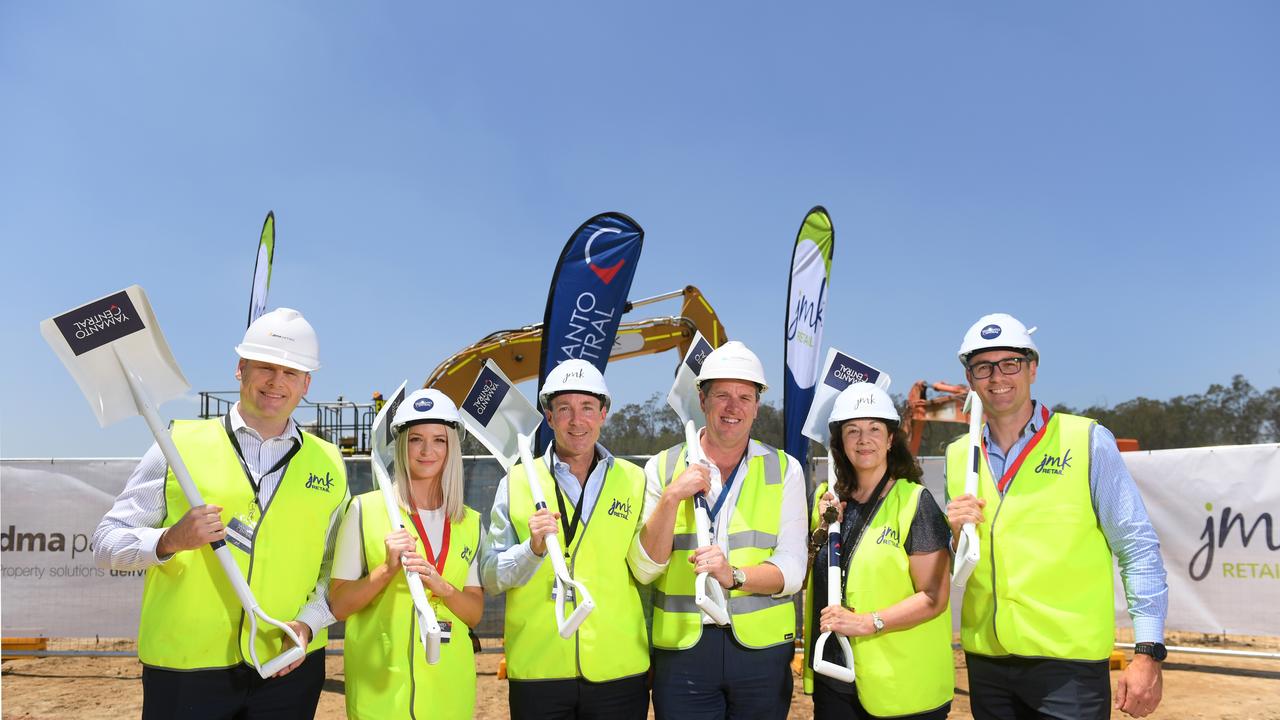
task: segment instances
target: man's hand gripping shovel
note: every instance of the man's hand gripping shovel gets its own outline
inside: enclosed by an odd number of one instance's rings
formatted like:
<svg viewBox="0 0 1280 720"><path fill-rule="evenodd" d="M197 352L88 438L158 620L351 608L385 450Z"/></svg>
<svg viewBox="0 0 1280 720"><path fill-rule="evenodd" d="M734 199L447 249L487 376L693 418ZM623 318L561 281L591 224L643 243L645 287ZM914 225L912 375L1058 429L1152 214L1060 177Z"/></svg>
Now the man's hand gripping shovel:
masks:
<svg viewBox="0 0 1280 720"><path fill-rule="evenodd" d="M371 430L373 441L371 460L373 474L382 496L391 527L397 530L405 529L389 470L394 454L394 439L389 425L405 395L406 383L402 383L390 400L382 408L377 415ZM440 659L442 631L435 613L431 606L421 579L417 573L404 569L404 574L417 617L418 634L428 664L435 665Z"/></svg>
<svg viewBox="0 0 1280 720"><path fill-rule="evenodd" d="M668 403L684 424L687 464L701 463L708 465L701 448L696 427L696 420L701 414L697 400L696 376L700 371L702 362L712 349L699 332L690 344L690 348L678 369L675 380L668 396ZM718 626L728 626L731 622L725 590L707 571L696 574L695 585L695 605ZM711 530L710 510L705 493L699 492L693 496L696 539L699 548L713 545Z"/></svg>
<svg viewBox="0 0 1280 720"><path fill-rule="evenodd" d="M965 494L976 495L978 491L979 473L979 464L982 460L981 444L982 440L983 410L983 403L976 392L970 391L966 399L965 410L969 415L967 470L965 485ZM979 562L979 542L974 524L966 523L962 527L960 536L957 543L952 579L953 585L964 586Z"/></svg>
<svg viewBox="0 0 1280 720"><path fill-rule="evenodd" d="M143 289L136 285L41 322L41 333L75 379L104 427L124 418L139 414L144 418L191 508L205 504L168 430L157 414L157 404L182 396L189 387L160 330ZM285 623L270 617L259 605L223 539L209 544L250 621L250 638L256 638L259 620L280 630L293 645L264 664L258 659L256 641L249 642L250 659L262 678L268 678L304 658L307 650L300 637Z"/></svg>
<svg viewBox="0 0 1280 720"><path fill-rule="evenodd" d="M829 348L810 409L802 429L803 435L826 447L830 440L830 426L828 421L835 402L840 393L856 380L872 382L887 391L891 382L890 375L834 348ZM842 605L843 583L841 563L841 537L839 503L834 468L828 456L827 467L827 487L836 498L837 506L828 507L821 521L827 524L825 541L828 548L827 607L838 607ZM848 683L854 682L856 677L853 652L848 637L827 630L819 635L812 650L814 672ZM824 659L825 645L834 634L843 654L843 664L831 662Z"/></svg>
<svg viewBox="0 0 1280 720"><path fill-rule="evenodd" d="M510 381L491 360L486 362L459 409L469 432L489 450L508 472L518 459L523 464L536 510L547 508L532 451L532 439L543 417L522 394L515 390ZM555 609L558 632L563 639L572 638L580 626L596 607L594 601L586 586L572 578L565 562L562 547L556 534L546 536L546 544L555 576ZM566 618L566 605L569 601L575 603L572 611Z"/></svg>

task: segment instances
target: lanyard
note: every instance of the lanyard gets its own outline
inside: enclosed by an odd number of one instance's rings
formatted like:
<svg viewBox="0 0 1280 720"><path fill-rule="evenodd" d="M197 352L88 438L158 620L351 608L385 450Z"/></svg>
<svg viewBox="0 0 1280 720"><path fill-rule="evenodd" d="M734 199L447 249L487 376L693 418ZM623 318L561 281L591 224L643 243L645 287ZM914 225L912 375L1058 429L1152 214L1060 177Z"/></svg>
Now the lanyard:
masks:
<svg viewBox="0 0 1280 720"><path fill-rule="evenodd" d="M556 493L557 501L565 540L564 545L566 553L574 540L581 517L581 513L587 493L585 483L583 484L578 501L575 505L571 520L569 521L564 496L552 468L547 467L551 474ZM589 483L591 475L597 467L598 459L594 459L587 473L587 480Z"/></svg>
<svg viewBox="0 0 1280 720"><path fill-rule="evenodd" d="M998 490L1001 494L1005 493L1013 478L1027 457L1043 437L1047 429L1050 416L1050 412L1046 406L1042 405L1042 413L1043 423L1041 428L1036 433L1011 464L1007 466L997 485ZM984 437L982 445L984 460L990 465L986 441Z"/></svg>
<svg viewBox="0 0 1280 720"><path fill-rule="evenodd" d="M255 501L261 510L261 503L258 497L260 486L259 480L255 479L243 456L243 452L235 433L232 428L229 414L224 417L224 428L246 478L254 491ZM276 472L287 465L301 449L301 442L299 441L273 466L260 477L264 478Z"/></svg>
<svg viewBox="0 0 1280 720"><path fill-rule="evenodd" d="M727 481L723 483L722 488L713 507L708 506L708 512L710 520L714 524L717 516L730 492L731 487L739 472L745 463L749 450L749 446L744 452L742 457Z"/></svg>
<svg viewBox="0 0 1280 720"><path fill-rule="evenodd" d="M434 554L432 546L418 512L416 510L410 513L411 520L424 546L426 559L436 569L437 573L442 575L444 567L447 561L450 542L452 524L448 518L444 518L442 534L442 544L439 558Z"/></svg>
<svg viewBox="0 0 1280 720"><path fill-rule="evenodd" d="M847 585L847 579L851 559L860 545L867 528L874 517L883 501L882 494L890 479L890 473L886 470L885 474L874 489L868 503L859 505L860 511L855 530L852 526L847 537L853 537L853 543L845 543L847 550L841 554L839 560L841 569L842 589Z"/></svg>

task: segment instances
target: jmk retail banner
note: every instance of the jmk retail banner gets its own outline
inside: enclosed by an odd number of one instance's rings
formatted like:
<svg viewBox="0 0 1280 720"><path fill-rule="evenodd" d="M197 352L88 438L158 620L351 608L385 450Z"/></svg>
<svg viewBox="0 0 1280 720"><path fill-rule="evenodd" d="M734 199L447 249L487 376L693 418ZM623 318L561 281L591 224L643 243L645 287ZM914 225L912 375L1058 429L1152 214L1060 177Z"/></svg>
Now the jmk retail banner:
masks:
<svg viewBox="0 0 1280 720"><path fill-rule="evenodd" d="M1280 636L1280 445L1268 444L1123 453L1124 460L1138 485L1159 539L1169 584L1168 629L1199 632ZM1122 585L1117 581L1117 619L1128 625Z"/></svg>

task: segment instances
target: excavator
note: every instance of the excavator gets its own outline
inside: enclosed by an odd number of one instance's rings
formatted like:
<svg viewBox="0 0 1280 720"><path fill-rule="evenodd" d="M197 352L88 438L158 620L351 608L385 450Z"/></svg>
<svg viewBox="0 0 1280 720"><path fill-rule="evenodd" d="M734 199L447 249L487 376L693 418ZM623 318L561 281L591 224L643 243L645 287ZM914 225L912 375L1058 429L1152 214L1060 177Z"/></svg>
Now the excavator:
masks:
<svg viewBox="0 0 1280 720"><path fill-rule="evenodd" d="M714 310L697 287L689 285L681 289L626 303L624 311L679 297L682 301L680 315L621 322L608 362L677 349L682 357L698 331L715 348L727 340L725 330ZM541 353L542 323L537 323L519 328L494 332L452 355L438 365L422 385L440 390L460 405L486 360L492 359L513 383L538 378Z"/></svg>
<svg viewBox="0 0 1280 720"><path fill-rule="evenodd" d="M965 385L920 380L913 384L908 393L907 400L910 422L906 425L911 453L918 458L924 438L926 422L956 423L954 435L963 433L970 417L964 410L965 400L970 388ZM1138 439L1116 438L1117 448L1123 452L1140 450ZM929 398L929 390L940 393ZM927 450L941 452L941 448L931 448Z"/></svg>

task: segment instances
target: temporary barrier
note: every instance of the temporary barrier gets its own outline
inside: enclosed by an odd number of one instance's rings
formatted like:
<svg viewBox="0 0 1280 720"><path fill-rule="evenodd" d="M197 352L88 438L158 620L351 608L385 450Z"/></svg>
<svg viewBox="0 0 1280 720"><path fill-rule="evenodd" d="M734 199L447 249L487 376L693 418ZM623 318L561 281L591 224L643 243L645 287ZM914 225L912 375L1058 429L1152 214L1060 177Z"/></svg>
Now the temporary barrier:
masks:
<svg viewBox="0 0 1280 720"><path fill-rule="evenodd" d="M1280 627L1280 444L1124 453L1124 459L1135 478L1160 539L1170 588L1168 629L1194 632L1275 635ZM0 557L4 580L0 584L0 621L4 637L133 637L136 633L143 576L96 569L90 546L92 533L137 463L137 459L0 459ZM490 457L465 457L466 501L486 521L503 469ZM485 615L478 632L485 637L502 636L502 598L487 598ZM922 458L925 485L943 506L942 458ZM346 463L353 495L373 488L367 458ZM1116 612L1119 626L1130 626L1121 583L1117 583ZM816 458L814 477L825 477L825 458Z"/></svg>

